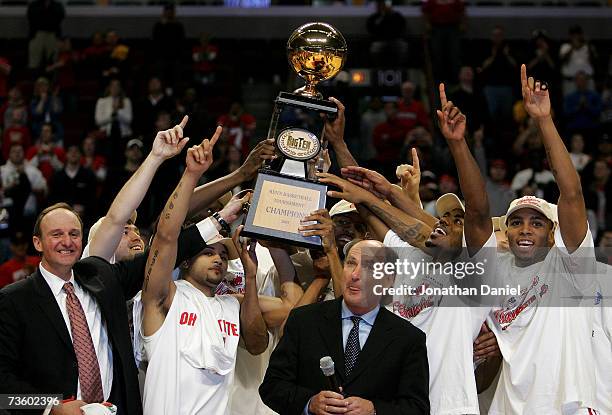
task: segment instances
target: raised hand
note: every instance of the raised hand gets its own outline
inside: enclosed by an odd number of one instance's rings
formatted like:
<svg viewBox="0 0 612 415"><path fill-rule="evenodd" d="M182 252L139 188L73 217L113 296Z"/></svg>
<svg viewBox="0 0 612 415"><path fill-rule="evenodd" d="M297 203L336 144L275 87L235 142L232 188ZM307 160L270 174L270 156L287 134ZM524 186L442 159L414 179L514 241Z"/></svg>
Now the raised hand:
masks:
<svg viewBox="0 0 612 415"><path fill-rule="evenodd" d="M447 140L463 140L465 136L466 126L466 117L452 102L447 100L444 83L439 84L439 89L441 104L441 110L436 110L438 118L441 132Z"/></svg>
<svg viewBox="0 0 612 415"><path fill-rule="evenodd" d="M303 236L319 236L321 239L324 252L327 253L337 249L336 246L334 228L333 222L327 209L320 209L313 212L301 220L302 223L314 221L318 223L307 225L302 225L298 229Z"/></svg>
<svg viewBox="0 0 612 415"><path fill-rule="evenodd" d="M245 273L245 277L250 278L255 278L257 271L258 261L255 250L257 241L253 239L247 242L246 240L240 242L240 235L244 227L242 224L236 230L232 238L234 244L239 254L243 267Z"/></svg>
<svg viewBox="0 0 612 415"><path fill-rule="evenodd" d="M162 160L166 160L175 156L181 152L189 140L189 137L183 137L185 127L189 118L186 114L180 123L176 125L172 128L167 130L161 131L157 133L152 145L151 155Z"/></svg>
<svg viewBox="0 0 612 415"><path fill-rule="evenodd" d="M266 160L273 160L276 156L274 143L274 139L267 139L259 142L248 155L245 161L239 169L239 171L243 176L245 180L250 180L254 178L258 171L262 166L262 162Z"/></svg>
<svg viewBox="0 0 612 415"><path fill-rule="evenodd" d="M219 215L229 224L234 222L242 213L242 209L243 205L251 200L252 194L250 191L246 192L243 191L238 193L232 197L229 201L221 211L219 211ZM241 193L246 193L241 198Z"/></svg>
<svg viewBox="0 0 612 415"><path fill-rule="evenodd" d="M403 191L411 198L418 197L419 193L420 180L421 176L420 166L417 149L412 147L411 152L413 165L405 164L399 165L396 173Z"/></svg>
<svg viewBox="0 0 612 415"><path fill-rule="evenodd" d="M349 166L341 169L341 175L351 183L360 187L372 193L377 197L381 199L387 199L392 191L392 185L384 176L377 172L362 167L354 166Z"/></svg>
<svg viewBox="0 0 612 415"><path fill-rule="evenodd" d="M533 77L527 77L527 72L526 67L523 63L521 66L521 84L524 107L527 112L532 118L537 119L549 117L551 114L551 104L547 84L540 81L536 81Z"/></svg>
<svg viewBox="0 0 612 415"><path fill-rule="evenodd" d="M344 142L345 116L345 108L343 104L338 100L336 98L330 97L329 100L335 103L338 108L337 117L333 120L326 120L324 130L324 136L329 142L332 146Z"/></svg>
<svg viewBox="0 0 612 415"><path fill-rule="evenodd" d="M186 171L193 174L200 176L209 168L213 161L213 149L222 132L222 127L218 125L213 136L210 140L205 138L201 143L188 149L186 160Z"/></svg>
<svg viewBox="0 0 612 415"><path fill-rule="evenodd" d="M340 189L340 191L328 190L327 195L334 198L343 199L355 204L362 203L370 198L376 197L366 190L346 180L329 173L317 173L318 180L322 183L334 185Z"/></svg>

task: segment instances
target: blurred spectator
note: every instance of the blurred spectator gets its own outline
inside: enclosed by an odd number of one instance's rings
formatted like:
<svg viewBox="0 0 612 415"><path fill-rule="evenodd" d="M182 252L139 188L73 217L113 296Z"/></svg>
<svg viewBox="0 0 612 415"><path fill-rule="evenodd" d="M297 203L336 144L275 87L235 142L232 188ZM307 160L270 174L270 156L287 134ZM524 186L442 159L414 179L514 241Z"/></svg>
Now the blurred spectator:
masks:
<svg viewBox="0 0 612 415"><path fill-rule="evenodd" d="M5 192L13 187L21 185L25 177L29 182L31 190L25 202L23 209L23 216L32 219L38 212L38 204L37 199L43 200L47 192L47 184L41 172L35 167L25 160L25 154L23 146L19 144L11 144L8 159L4 165L0 166L0 174L2 181L2 187ZM12 225L16 223L11 220Z"/></svg>
<svg viewBox="0 0 612 415"><path fill-rule="evenodd" d="M10 240L10 248L12 256L9 260L0 265L0 288L17 281L24 279L35 271L41 259L39 256L31 256L27 255L30 243L30 239L23 231L17 231L12 234Z"/></svg>
<svg viewBox="0 0 612 415"><path fill-rule="evenodd" d="M18 144L27 149L31 144L31 137L30 132L24 119L27 120L27 113L24 107L15 107L10 113L12 118L8 124L10 126L4 129L2 144L2 154L5 161L8 157L11 145Z"/></svg>
<svg viewBox="0 0 612 415"><path fill-rule="evenodd" d="M101 66L105 60L109 52L109 47L106 43L104 34L101 32L94 32L93 36L92 34L91 44L83 50L82 54L83 62L87 65L92 69L99 70L99 66Z"/></svg>
<svg viewBox="0 0 612 415"><path fill-rule="evenodd" d="M70 38L64 38L58 41L58 51L57 60L46 67L47 74L54 80L54 84L58 87L64 103L72 110L76 109L75 83L76 81L74 69L74 65L78 60L78 55L73 50Z"/></svg>
<svg viewBox="0 0 612 415"><path fill-rule="evenodd" d="M81 165L86 168L90 169L95 175L99 183L103 183L105 181L107 173L106 160L103 156L96 154L96 137L89 135L83 140L82 147L82 151L83 155L81 159Z"/></svg>
<svg viewBox="0 0 612 415"><path fill-rule="evenodd" d="M599 125L600 114L601 110L601 96L595 91L588 89L588 80L585 72L578 72L575 78L576 90L565 97L565 112L567 125L567 129L572 132L579 132L589 140L595 138L595 134Z"/></svg>
<svg viewBox="0 0 612 415"><path fill-rule="evenodd" d="M406 81L401 86L401 92L402 96L398 103L397 114L397 121L402 124L407 131L409 131L418 125L421 125L431 132L431 123L428 115L422 103L414 98L415 86L411 81Z"/></svg>
<svg viewBox="0 0 612 415"><path fill-rule="evenodd" d="M361 117L360 136L360 141L358 144L358 148L353 149L353 154L360 160L366 162L375 158L376 156L376 150L373 144L373 132L376 126L386 121L387 116L383 108L382 100L377 96L373 96L368 103L368 107Z"/></svg>
<svg viewBox="0 0 612 415"><path fill-rule="evenodd" d="M585 39L583 29L577 25L569 27L569 42L562 44L560 48L559 54L561 62L561 73L563 77L563 95L566 96L575 91L575 80L576 76L579 72L583 72L587 76L588 89L594 89L594 83L593 78L594 74L595 62L597 55L595 48Z"/></svg>
<svg viewBox="0 0 612 415"><path fill-rule="evenodd" d="M7 97L8 91L8 81L12 68L9 59L3 56L0 56L0 105L4 103L5 98Z"/></svg>
<svg viewBox="0 0 612 415"><path fill-rule="evenodd" d="M583 171L583 183L585 186L585 198L587 200L590 192L595 201L594 208L597 220L598 228L602 230L609 228L612 223L612 180L610 179L611 167L609 163L601 159L597 159L585 167Z"/></svg>
<svg viewBox="0 0 612 415"><path fill-rule="evenodd" d="M498 26L493 29L491 37L491 55L485 59L480 69L482 80L484 86L483 91L487 101L490 115L495 123L507 124L507 121L511 119L512 115L513 95L513 86L515 82L517 70L517 65L515 60L512 56L508 45L505 39L503 28Z"/></svg>
<svg viewBox="0 0 612 415"><path fill-rule="evenodd" d="M169 3L164 5L161 19L153 26L153 39L155 50L157 72L161 75L165 84L173 87L180 78L180 72L183 54L182 53L185 40L185 32L183 24L176 20L175 11L175 7L173 3Z"/></svg>
<svg viewBox="0 0 612 415"><path fill-rule="evenodd" d="M3 123L4 128L8 128L12 126L13 120L17 120L19 125L26 125L28 120L27 107L21 91L18 87L15 86L8 91L8 99L2 106L0 109L0 119ZM18 108L23 109L20 113L20 117L16 118L13 115L13 111Z"/></svg>
<svg viewBox="0 0 612 415"><path fill-rule="evenodd" d="M398 106L396 102L388 102L384 104L384 109L386 116L386 121L376 126L373 132L373 144L376 150L375 165L375 170L382 174L390 180L395 177L395 171L398 160L397 161L398 150L402 148L408 132L409 131L405 123L400 120L398 116Z"/></svg>
<svg viewBox="0 0 612 415"><path fill-rule="evenodd" d="M421 171L421 180L419 184L419 196L423 205L423 209L434 216L437 215L435 203L440 194L439 192L438 181L437 177L434 172L427 170Z"/></svg>
<svg viewBox="0 0 612 415"><path fill-rule="evenodd" d="M30 40L29 45L29 58L28 65L30 69L37 69L55 61L57 53L57 41L61 34L61 23L65 16L65 11L62 3L52 0L34 0L28 5L27 14Z"/></svg>
<svg viewBox="0 0 612 415"><path fill-rule="evenodd" d="M121 83L118 79L112 79L106 89L104 97L98 99L96 103L95 114L96 125L110 137L118 135L120 138L129 136L132 132L131 128L132 116L132 104L130 98L125 96Z"/></svg>
<svg viewBox="0 0 612 415"><path fill-rule="evenodd" d="M102 76L105 78L118 78L125 81L128 74L127 73L129 68L128 61L130 50L128 46L120 42L120 38L116 31L111 30L106 33L105 39L106 45L106 55L103 59L102 66Z"/></svg>
<svg viewBox="0 0 612 415"><path fill-rule="evenodd" d="M463 0L424 0L422 6L422 10L427 22L430 36L430 44L435 83L444 82L454 83L461 64L461 51L462 31L461 27L465 16L465 5Z"/></svg>
<svg viewBox="0 0 612 415"><path fill-rule="evenodd" d="M543 143L538 128L532 118L528 118L526 127L518 136L513 145L513 153L517 158L522 169L529 161L529 154L533 152L544 152Z"/></svg>
<svg viewBox="0 0 612 415"><path fill-rule="evenodd" d="M591 160L591 155L584 153L584 149L585 145L584 138L581 134L573 134L571 138L570 145L570 157L574 166L578 172L581 172L584 168Z"/></svg>
<svg viewBox="0 0 612 415"><path fill-rule="evenodd" d="M379 67L386 66L396 67L405 65L408 55L408 44L405 39L406 24L403 16L398 12L392 9L390 0L376 0L376 12L368 17L367 22L367 29L372 41L370 48L370 53L374 65Z"/></svg>
<svg viewBox="0 0 612 415"><path fill-rule="evenodd" d="M36 144L30 147L26 152L26 159L29 160L30 164L38 168L46 179L48 184L55 173L63 168L66 157L65 151L61 145L57 145L54 141L53 130L52 124L47 123L42 126L41 134Z"/></svg>
<svg viewBox="0 0 612 415"><path fill-rule="evenodd" d="M106 205L102 211L107 209L114 198L122 187L132 175L140 166L143 160L143 149L144 145L142 141L138 139L132 139L127 142L124 151L124 155L125 163L120 166L109 165L108 175L103 190L103 195L102 199ZM147 207L144 200L138 210L139 222L143 224L142 217L143 214L142 209ZM151 185L150 190L155 189Z"/></svg>
<svg viewBox="0 0 612 415"><path fill-rule="evenodd" d="M540 151L530 151L528 154L528 164L526 168L517 172L511 182L511 189L518 193L517 197L522 197L520 193L526 186L530 186L536 185L535 196L549 200L556 200L558 196L554 197L551 192L555 191L552 188L556 186L554 177L551 171L546 168L544 161L546 158L544 152Z"/></svg>
<svg viewBox="0 0 612 415"><path fill-rule="evenodd" d="M192 48L192 56L194 76L195 81L200 84L206 84L213 83L215 79L216 63L219 51L217 46L210 43L210 35L207 33L201 33L200 38L200 43L196 45Z"/></svg>
<svg viewBox="0 0 612 415"><path fill-rule="evenodd" d="M439 184L439 190L441 194L450 193L458 193L459 189L458 182L457 184L457 179L453 176L446 174L440 175Z"/></svg>
<svg viewBox="0 0 612 415"><path fill-rule="evenodd" d="M474 72L472 68L468 66L463 66L459 72L459 85L451 89L449 95L452 102L467 116L467 129L470 134L484 126L488 118L488 114L487 101L482 93L474 88Z"/></svg>
<svg viewBox="0 0 612 415"><path fill-rule="evenodd" d="M97 201L95 189L97 184L95 175L90 169L86 168L81 165L81 151L77 145L72 145L67 148L66 155L66 163L64 168L54 174L51 183L51 190L49 196L49 203L65 202L71 205L79 214L83 221L86 228L93 224L97 215Z"/></svg>
<svg viewBox="0 0 612 415"><path fill-rule="evenodd" d="M31 126L32 134L36 137L40 135L41 130L43 123L52 123L54 128L55 134L57 140L63 140L63 128L60 122L59 118L63 111L63 106L59 94L59 90L57 87L50 95L50 84L48 79L41 77L35 82L33 96L30 104Z"/></svg>
<svg viewBox="0 0 612 415"><path fill-rule="evenodd" d="M147 139L152 136L155 130L155 123L160 112L164 112L171 113L174 109L174 105L171 99L165 95L160 78L154 76L149 79L147 86L147 95L143 100L139 102L136 111L136 117L137 129L140 134L144 135Z"/></svg>
<svg viewBox="0 0 612 415"><path fill-rule="evenodd" d="M235 101L231 105L228 113L219 117L216 124L223 126L223 134L222 138L228 142L232 146L236 147L239 151L243 161L250 151L250 140L256 128L256 120L254 116L246 112L240 102Z"/></svg>

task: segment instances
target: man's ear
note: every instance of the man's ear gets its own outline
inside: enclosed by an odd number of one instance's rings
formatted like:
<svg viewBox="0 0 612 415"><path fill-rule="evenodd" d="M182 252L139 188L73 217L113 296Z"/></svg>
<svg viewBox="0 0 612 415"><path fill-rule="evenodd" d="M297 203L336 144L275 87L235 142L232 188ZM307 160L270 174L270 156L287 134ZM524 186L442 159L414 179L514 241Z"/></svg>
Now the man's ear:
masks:
<svg viewBox="0 0 612 415"><path fill-rule="evenodd" d="M42 243L39 237L37 236L33 236L33 243L34 247L37 251L38 252L42 253L43 252Z"/></svg>

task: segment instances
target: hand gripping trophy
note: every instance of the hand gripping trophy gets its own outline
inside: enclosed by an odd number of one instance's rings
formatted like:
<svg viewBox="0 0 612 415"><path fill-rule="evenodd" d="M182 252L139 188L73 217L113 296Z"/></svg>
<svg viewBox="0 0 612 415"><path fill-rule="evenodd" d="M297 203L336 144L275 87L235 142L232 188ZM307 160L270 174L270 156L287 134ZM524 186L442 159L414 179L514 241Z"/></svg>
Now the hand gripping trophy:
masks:
<svg viewBox="0 0 612 415"><path fill-rule="evenodd" d="M336 117L337 107L333 102L325 99L316 89L318 83L333 78L343 67L347 53L346 41L338 30L329 24L317 22L303 25L294 31L287 42L287 54L289 63L296 73L306 81L306 85L291 93L281 92L276 99L267 138L273 138L280 156L274 163L264 166L258 175L251 206L245 221L243 234L263 239L274 239L309 247L319 247L321 242L319 237L304 237L298 232L299 220L313 211L325 207L327 186L317 182L315 173L323 168L323 151L327 145L324 135L324 117Z"/></svg>

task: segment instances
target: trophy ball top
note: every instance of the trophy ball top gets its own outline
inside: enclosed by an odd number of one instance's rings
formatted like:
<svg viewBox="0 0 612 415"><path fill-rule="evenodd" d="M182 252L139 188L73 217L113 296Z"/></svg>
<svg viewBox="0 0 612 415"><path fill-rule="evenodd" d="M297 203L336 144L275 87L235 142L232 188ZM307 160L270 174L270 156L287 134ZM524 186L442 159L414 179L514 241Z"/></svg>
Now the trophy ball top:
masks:
<svg viewBox="0 0 612 415"><path fill-rule="evenodd" d="M289 38L287 45L287 53L289 62L298 75L303 78L311 85L331 78L340 72L345 62L347 53L347 44L341 33L334 27L326 23L316 22L303 25L296 29Z"/></svg>

